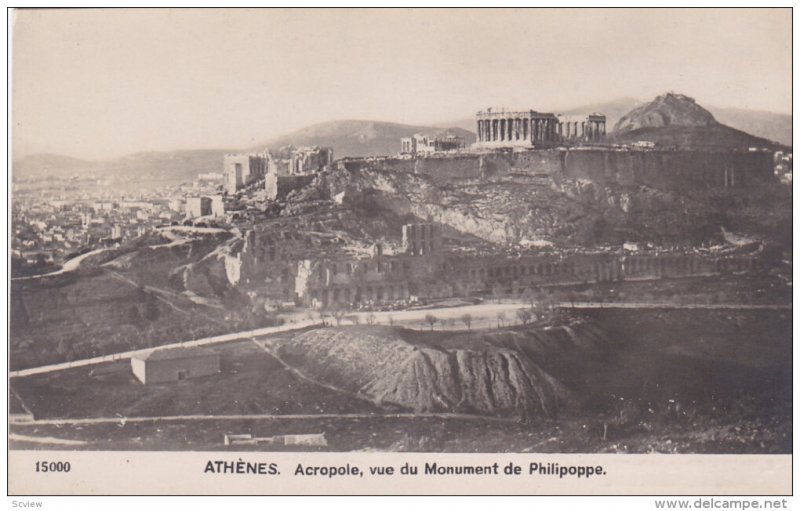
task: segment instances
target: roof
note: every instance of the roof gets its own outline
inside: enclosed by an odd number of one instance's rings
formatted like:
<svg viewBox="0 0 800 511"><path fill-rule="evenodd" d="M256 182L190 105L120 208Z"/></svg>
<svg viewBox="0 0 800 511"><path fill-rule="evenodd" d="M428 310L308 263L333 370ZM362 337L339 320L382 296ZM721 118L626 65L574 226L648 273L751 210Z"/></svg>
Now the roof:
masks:
<svg viewBox="0 0 800 511"><path fill-rule="evenodd" d="M217 352L201 347L177 347L179 348L161 349L156 349L150 352L132 355L132 358L145 361L162 360L168 360L205 357L214 356L218 356Z"/></svg>

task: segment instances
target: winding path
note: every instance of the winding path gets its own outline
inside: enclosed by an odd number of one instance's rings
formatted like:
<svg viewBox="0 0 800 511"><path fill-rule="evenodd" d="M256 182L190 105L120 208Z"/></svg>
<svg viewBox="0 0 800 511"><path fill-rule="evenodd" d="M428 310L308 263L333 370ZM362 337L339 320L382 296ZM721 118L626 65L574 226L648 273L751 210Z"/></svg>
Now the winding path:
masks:
<svg viewBox="0 0 800 511"><path fill-rule="evenodd" d="M9 377L21 377L102 363L127 359L135 355L142 354L158 349L164 349L180 347L210 345L262 336L299 330L314 326L323 326L320 321L306 320L295 320L282 325L227 334L189 341L164 345L158 347L135 350L68 362L13 371L9 372ZM513 312L519 309L528 308L528 303L492 303L444 308L378 312L363 312L351 314L347 317L357 316L361 324L365 324L368 317L374 316L376 322L401 321L423 321L427 314L434 314L438 319L447 318L459 319L466 313L473 315L473 328L477 318L486 318L490 321L499 313ZM626 302L622 303L596 302L560 302L556 307L568 309L666 309L745 310L792 310L792 305L706 304L674 304ZM507 320L514 321L509 316Z"/></svg>
<svg viewBox="0 0 800 511"><path fill-rule="evenodd" d="M66 261L63 265L61 269L48 273L28 276L14 277L11 278L12 281L17 281L38 279L48 277L60 275L77 270L85 259L111 249L111 247L103 247L80 255Z"/></svg>

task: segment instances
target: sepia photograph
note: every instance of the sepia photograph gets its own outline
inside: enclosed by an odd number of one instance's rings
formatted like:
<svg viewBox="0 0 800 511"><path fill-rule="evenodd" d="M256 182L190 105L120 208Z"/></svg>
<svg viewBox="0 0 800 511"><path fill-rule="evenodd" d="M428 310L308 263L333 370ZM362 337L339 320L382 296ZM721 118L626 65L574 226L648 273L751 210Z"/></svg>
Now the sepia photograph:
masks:
<svg viewBox="0 0 800 511"><path fill-rule="evenodd" d="M498 453L542 455L553 454L792 455L792 9L423 9L90 9L17 9L9 12L9 178L10 226L8 448L50 453L35 470L68 473L75 465L51 453L98 452L220 453L219 460L257 453ZM468 467L420 464L436 476L470 474ZM559 467L543 462L529 468L532 475L558 474ZM297 476L294 463L279 470Z"/></svg>

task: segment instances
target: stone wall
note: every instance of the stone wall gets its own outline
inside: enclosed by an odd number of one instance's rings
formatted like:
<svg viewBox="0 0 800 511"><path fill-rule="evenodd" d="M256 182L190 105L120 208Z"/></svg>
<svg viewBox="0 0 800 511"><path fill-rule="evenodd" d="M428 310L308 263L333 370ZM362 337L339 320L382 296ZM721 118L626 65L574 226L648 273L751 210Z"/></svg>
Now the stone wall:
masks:
<svg viewBox="0 0 800 511"><path fill-rule="evenodd" d="M565 152L563 166L563 176L574 179L587 179L600 183L615 183L625 186L637 186L644 185L663 190L684 191L701 188L741 188L760 180L767 180L772 177L770 152L756 152L662 151L630 151L574 150Z"/></svg>
<svg viewBox="0 0 800 511"><path fill-rule="evenodd" d="M467 292L486 291L497 285L506 291L515 287L519 289L544 285L589 283L701 276L737 272L759 271L763 266L760 254L719 256L675 253L645 254L582 254L565 256L556 254L545 254L512 259L501 257L471 258L455 259L450 262L451 279L458 288Z"/></svg>
<svg viewBox="0 0 800 511"><path fill-rule="evenodd" d="M546 149L530 151L462 155L449 157L402 159L396 158L379 159L372 162L347 162L346 167L355 170L364 166L390 171L425 174L442 183L463 179L469 180L502 177L509 174L547 175L572 179L586 179L601 184L616 184L633 187L644 185L662 190L679 191L707 188L740 188L772 178L772 154L767 152L728 151L618 150L594 149Z"/></svg>
<svg viewBox="0 0 800 511"><path fill-rule="evenodd" d="M272 200L276 200L284 198L291 192L307 185L314 179L315 175L280 176L275 173L268 173L265 178L265 186L267 199Z"/></svg>

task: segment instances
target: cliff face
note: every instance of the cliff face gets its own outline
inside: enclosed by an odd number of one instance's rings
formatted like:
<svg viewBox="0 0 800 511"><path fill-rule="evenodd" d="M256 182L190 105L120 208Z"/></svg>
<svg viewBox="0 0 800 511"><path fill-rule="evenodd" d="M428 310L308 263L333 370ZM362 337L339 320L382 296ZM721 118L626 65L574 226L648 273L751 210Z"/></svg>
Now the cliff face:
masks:
<svg viewBox="0 0 800 511"><path fill-rule="evenodd" d="M600 182L588 176L553 175L548 177L502 174L484 179L458 180L442 183L427 175L362 169L354 171L335 170L319 181L331 197L344 192L343 204L369 217L391 214L401 217L408 215L449 226L455 231L476 237L491 243L512 245L529 241L566 246L602 244L636 241L664 244L698 243L719 232L720 225L737 225L729 229L764 233L766 222L758 222L755 214L745 223L741 221L745 212L760 211L767 216L790 216L790 192L755 183L739 192L706 190L671 192L643 186L626 186ZM730 210L714 197L730 197L747 208ZM763 202L764 195L773 197L770 201ZM765 191L756 193L763 186Z"/></svg>
<svg viewBox="0 0 800 511"><path fill-rule="evenodd" d="M713 115L707 110L695 103L694 99L684 95L672 93L668 93L657 97L651 102L636 108L627 114L621 117L614 127L614 132L623 132L646 128L670 126L709 126L717 123Z"/></svg>

